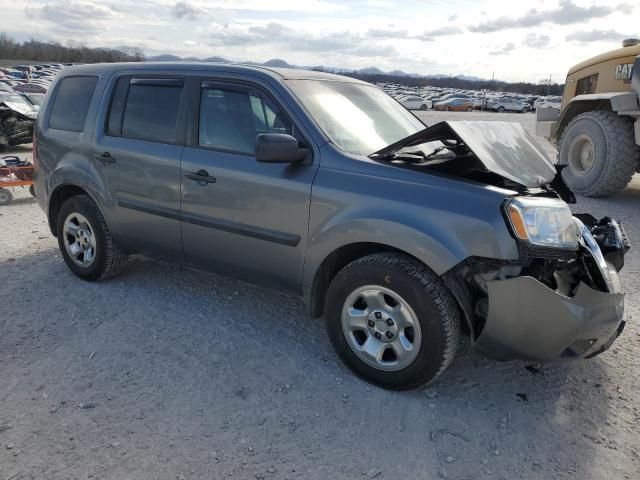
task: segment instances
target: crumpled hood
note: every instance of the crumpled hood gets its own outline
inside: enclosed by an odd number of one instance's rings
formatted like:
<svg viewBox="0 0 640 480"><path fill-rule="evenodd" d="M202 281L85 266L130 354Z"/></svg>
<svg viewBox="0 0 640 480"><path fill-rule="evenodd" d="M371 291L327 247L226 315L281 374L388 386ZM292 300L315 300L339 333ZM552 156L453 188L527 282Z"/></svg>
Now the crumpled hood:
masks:
<svg viewBox="0 0 640 480"><path fill-rule="evenodd" d="M478 159L487 169L508 179L530 188L537 187L550 183L555 177L557 173L555 166L534 137L518 123L485 121L446 121L425 129L425 135L432 129L440 131L445 124L465 143Z"/></svg>

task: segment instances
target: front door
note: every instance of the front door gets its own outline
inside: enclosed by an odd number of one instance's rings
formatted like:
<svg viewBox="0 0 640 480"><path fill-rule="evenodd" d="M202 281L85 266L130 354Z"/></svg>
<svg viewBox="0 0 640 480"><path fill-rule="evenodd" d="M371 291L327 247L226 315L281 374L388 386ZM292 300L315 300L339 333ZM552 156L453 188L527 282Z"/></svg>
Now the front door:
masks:
<svg viewBox="0 0 640 480"><path fill-rule="evenodd" d="M99 122L94 145L92 165L99 179L105 184L99 190L105 196L100 199L107 215L110 229L123 246L129 249L145 252L155 255L182 258L179 215L180 161L184 132L178 120L184 81L178 78L137 78L133 76L122 76L115 82L109 105L105 105L102 118L106 118L106 123Z"/></svg>
<svg viewBox="0 0 640 480"><path fill-rule="evenodd" d="M185 255L188 261L222 273L278 288L297 290L300 286L307 237L311 188L318 162L310 156L304 164L270 164L257 162L255 156L255 137L261 133L287 133L303 140L287 112L279 106L274 97L259 89L248 85L209 81L204 81L198 86L199 113L191 140L184 149L181 165L181 199L182 239Z"/></svg>

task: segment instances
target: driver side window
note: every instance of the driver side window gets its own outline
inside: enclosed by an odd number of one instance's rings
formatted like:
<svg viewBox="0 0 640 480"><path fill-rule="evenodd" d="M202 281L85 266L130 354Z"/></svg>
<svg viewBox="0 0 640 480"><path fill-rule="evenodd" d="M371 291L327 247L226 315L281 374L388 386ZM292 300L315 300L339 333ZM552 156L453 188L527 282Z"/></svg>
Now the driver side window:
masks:
<svg viewBox="0 0 640 480"><path fill-rule="evenodd" d="M258 92L245 88L216 86L201 88L201 94L199 128L199 145L206 147L251 155L255 154L255 142L258 134L267 133L283 133L291 135L293 131L291 122L273 102Z"/></svg>

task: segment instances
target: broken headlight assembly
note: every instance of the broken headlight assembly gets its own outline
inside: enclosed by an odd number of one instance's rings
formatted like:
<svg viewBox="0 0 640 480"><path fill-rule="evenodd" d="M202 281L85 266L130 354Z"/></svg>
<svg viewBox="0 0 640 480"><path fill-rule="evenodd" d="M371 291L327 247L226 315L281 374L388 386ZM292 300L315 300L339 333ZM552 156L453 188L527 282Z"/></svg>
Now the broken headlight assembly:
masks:
<svg viewBox="0 0 640 480"><path fill-rule="evenodd" d="M543 197L516 197L509 200L505 205L504 209L511 231L518 241L520 252L523 257L546 258L561 258L573 255L578 248L579 233L568 205L563 201L559 199Z"/></svg>

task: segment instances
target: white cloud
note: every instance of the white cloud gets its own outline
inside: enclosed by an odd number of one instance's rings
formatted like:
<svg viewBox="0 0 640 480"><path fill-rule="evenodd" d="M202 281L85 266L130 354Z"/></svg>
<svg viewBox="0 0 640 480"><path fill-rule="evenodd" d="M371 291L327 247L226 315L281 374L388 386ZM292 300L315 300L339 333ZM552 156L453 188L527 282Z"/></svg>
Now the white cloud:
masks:
<svg viewBox="0 0 640 480"><path fill-rule="evenodd" d="M560 81L570 66L593 55L619 46L624 33L638 34L636 2L620 0L539 0L532 10L531 3L499 0L460 0L445 2L441 0L163 0L32 0L28 3L11 0L0 0L1 28L22 41L32 37L64 43L73 40L92 46L128 45L142 48L148 56L166 53L187 57L219 56L238 61L265 61L272 58L281 58L292 64L353 68L375 66L384 70L400 70L425 74L461 74L490 78L494 72L498 79L535 81L549 74Z"/></svg>

